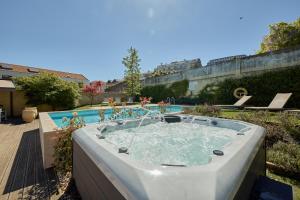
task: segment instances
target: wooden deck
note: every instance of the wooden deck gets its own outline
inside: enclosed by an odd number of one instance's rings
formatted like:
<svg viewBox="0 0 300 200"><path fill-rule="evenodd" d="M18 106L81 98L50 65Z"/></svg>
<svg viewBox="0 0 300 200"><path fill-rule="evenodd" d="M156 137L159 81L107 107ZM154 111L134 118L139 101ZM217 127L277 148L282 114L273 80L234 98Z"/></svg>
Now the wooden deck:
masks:
<svg viewBox="0 0 300 200"><path fill-rule="evenodd" d="M57 188L58 183L58 179L53 169L44 170L43 167L38 125L38 119L31 123L24 124L19 120L11 120L5 124L0 124L0 200L15 199L72 199L63 195L59 195Z"/></svg>

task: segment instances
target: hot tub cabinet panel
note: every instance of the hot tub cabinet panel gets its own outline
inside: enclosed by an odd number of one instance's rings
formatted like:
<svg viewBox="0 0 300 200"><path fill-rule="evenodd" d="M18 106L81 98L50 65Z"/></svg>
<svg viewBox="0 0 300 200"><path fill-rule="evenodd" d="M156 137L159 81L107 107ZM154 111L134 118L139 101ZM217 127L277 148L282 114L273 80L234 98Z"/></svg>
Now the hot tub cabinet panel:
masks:
<svg viewBox="0 0 300 200"><path fill-rule="evenodd" d="M90 126L77 130L73 135L73 175L79 192L83 199L134 199L141 200L152 199L150 200L163 199L182 200L186 199L190 200L203 199L209 200L238 199L247 199L254 183L257 177L265 173L265 168L264 129L258 126L238 121L228 120L213 118L215 126L226 126L235 129L244 133L244 134L237 136L235 140L223 149L224 156L213 156L211 161L207 164L202 165L182 167L154 165L144 163L131 159L128 154L120 153L110 144L103 139L99 139L96 135L98 133L97 126ZM198 123L204 123L205 121L201 119Z"/></svg>
<svg viewBox="0 0 300 200"><path fill-rule="evenodd" d="M265 176L266 174L266 153L265 142L263 142L260 146L258 151L251 164L248 170L247 171L246 175L234 197L234 200L246 200L250 198L251 196L251 192L253 188L256 181L258 180L259 176Z"/></svg>
<svg viewBox="0 0 300 200"><path fill-rule="evenodd" d="M125 199L122 195L114 186L110 181L103 173L90 157L80 147L75 141L73 147L74 156L73 161L73 175L76 181L76 185L79 191L82 199L99 200L97 199L116 200L123 200Z"/></svg>

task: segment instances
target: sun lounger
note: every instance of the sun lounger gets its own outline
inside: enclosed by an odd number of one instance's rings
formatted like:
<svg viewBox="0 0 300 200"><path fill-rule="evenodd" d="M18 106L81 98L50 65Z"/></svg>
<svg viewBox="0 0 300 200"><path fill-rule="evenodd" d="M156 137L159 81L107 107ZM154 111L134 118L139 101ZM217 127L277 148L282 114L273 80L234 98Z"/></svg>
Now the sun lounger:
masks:
<svg viewBox="0 0 300 200"><path fill-rule="evenodd" d="M215 105L215 106L226 109L236 109L244 107L242 106L253 96L243 96L242 98L238 100L235 104L231 105Z"/></svg>
<svg viewBox="0 0 300 200"><path fill-rule="evenodd" d="M290 97L291 97L292 93L277 93L273 100L272 101L269 105L268 107L245 107L245 109L252 110L271 110L269 111L276 110L283 110L284 105L286 104Z"/></svg>

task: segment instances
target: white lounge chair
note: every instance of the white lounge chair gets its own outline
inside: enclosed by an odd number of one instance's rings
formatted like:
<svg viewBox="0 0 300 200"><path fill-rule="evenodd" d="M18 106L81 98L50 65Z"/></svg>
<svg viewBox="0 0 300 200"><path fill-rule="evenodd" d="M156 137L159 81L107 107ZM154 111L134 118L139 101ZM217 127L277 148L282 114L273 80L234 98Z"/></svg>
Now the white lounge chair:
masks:
<svg viewBox="0 0 300 200"><path fill-rule="evenodd" d="M243 96L242 98L238 100L235 104L231 105L215 105L215 106L226 109L238 109L243 107L243 105L253 96Z"/></svg>
<svg viewBox="0 0 300 200"><path fill-rule="evenodd" d="M245 107L245 109L252 110L271 110L269 111L276 110L282 110L285 105L289 99L291 97L292 93L277 93L273 100L272 101L269 105L268 107Z"/></svg>

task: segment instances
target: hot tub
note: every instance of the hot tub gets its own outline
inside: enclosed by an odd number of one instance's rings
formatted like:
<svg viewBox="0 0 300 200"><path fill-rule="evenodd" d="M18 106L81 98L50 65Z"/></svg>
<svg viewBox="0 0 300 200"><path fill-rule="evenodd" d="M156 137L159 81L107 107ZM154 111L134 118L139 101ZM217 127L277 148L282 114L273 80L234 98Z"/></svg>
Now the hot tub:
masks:
<svg viewBox="0 0 300 200"><path fill-rule="evenodd" d="M162 121L160 117L148 117L142 121L134 120L116 123L112 122L102 125L90 125L76 131L73 135L73 175L79 192L83 199L173 199L245 199L249 198L250 192L257 177L265 174L265 166L264 129L256 125L238 121L204 117L180 115L180 122L170 123Z"/></svg>

